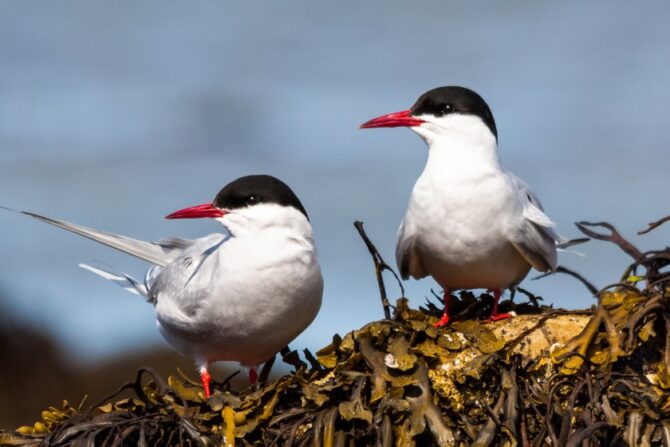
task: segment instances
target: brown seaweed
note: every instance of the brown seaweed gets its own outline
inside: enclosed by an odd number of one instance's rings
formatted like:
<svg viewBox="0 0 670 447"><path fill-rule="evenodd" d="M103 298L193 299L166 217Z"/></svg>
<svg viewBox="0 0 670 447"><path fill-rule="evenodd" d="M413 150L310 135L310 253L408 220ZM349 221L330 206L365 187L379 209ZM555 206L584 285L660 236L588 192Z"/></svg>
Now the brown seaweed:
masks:
<svg viewBox="0 0 670 447"><path fill-rule="evenodd" d="M441 310L430 302L422 309L411 308L406 298L398 299L393 307L382 301L393 314L334 340L314 355L306 351L304 363L295 352L284 352L284 359L295 367L291 375L235 393L225 384L216 384L213 396L205 400L199 385L176 375L164 380L147 368L139 371L137 377L100 402L85 409L67 404L47 409L33 426L22 427L12 433L0 432L1 446L62 445L98 445L351 446L579 446L670 445L670 315L668 311L670 248L643 253L625 239L608 223L578 225L590 237L614 242L635 259L616 283L597 292L598 303L588 310L568 311L539 305L540 298L527 294L529 303L503 302L502 307L520 314L515 318L490 324L483 321L492 300L486 293L477 298L467 291L454 298L454 323L445 328L434 329ZM378 278L386 265L369 242ZM597 233L596 227L605 228L609 233Z"/></svg>

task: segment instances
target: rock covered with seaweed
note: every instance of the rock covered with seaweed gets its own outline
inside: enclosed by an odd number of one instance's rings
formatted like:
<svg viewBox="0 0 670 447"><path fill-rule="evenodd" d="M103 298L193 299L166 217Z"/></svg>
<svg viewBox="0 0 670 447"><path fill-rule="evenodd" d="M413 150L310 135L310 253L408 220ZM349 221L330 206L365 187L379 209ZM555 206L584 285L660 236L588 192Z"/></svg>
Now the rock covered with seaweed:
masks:
<svg viewBox="0 0 670 447"><path fill-rule="evenodd" d="M608 224L579 223L580 229L592 238L613 241L635 259L618 282L597 293L597 304L586 310L568 311L540 305L537 298L529 294L527 303L503 303L519 316L487 325L480 317L487 314L492 297L463 292L454 304L455 321L446 328L433 328L440 312L433 304L414 310L405 298L398 299L389 318L371 323L334 340L314 355L305 350L303 362L296 352L284 352L283 359L294 367L292 374L236 393L230 390L227 382L217 384L213 397L205 399L198 384L178 375L165 381L146 368L113 395L85 410L68 405L45 410L40 421L11 433L0 433L0 445L217 445L371 446L606 445L670 445L670 317L668 309L670 249L641 253ZM374 259L384 302L386 297L380 275L385 265L380 257ZM596 232L596 227L604 227L609 233Z"/></svg>

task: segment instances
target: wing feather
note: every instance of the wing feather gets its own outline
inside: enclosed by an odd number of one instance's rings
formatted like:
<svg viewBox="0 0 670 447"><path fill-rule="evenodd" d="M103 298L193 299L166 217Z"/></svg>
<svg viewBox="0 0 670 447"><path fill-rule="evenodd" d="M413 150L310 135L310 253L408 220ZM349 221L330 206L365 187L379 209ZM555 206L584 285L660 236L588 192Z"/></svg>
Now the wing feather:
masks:
<svg viewBox="0 0 670 447"><path fill-rule="evenodd" d="M407 280L411 276L416 279L422 278L428 275L420 259L415 252L415 237L407 229L404 219L398 230L396 249L396 261L402 279Z"/></svg>
<svg viewBox="0 0 670 447"><path fill-rule="evenodd" d="M525 259L537 270L542 271L555 270L557 266L557 244L565 241L554 229L555 225L545 213L539 200L524 181L513 175L509 174L511 180L515 188L522 207L522 215L520 221L512 230L510 238L514 246Z"/></svg>
<svg viewBox="0 0 670 447"><path fill-rule="evenodd" d="M173 238L165 240L165 243L155 243L143 241L78 225L68 222L51 218L46 216L31 212L14 210L0 205L0 208L26 215L35 219L66 230L108 246L159 266L165 266L179 255L184 246L190 245L191 241L184 239Z"/></svg>

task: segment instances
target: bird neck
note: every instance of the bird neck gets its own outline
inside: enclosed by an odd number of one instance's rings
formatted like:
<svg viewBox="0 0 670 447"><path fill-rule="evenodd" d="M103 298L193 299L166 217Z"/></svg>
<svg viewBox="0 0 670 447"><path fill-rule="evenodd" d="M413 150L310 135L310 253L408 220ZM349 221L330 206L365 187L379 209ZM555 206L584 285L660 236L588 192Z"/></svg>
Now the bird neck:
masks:
<svg viewBox="0 0 670 447"><path fill-rule="evenodd" d="M433 166L443 172L448 171L460 176L465 176L473 174L483 174L497 172L502 170L497 151L497 142L494 135L489 132L462 132L452 131L440 135L429 140L424 138L429 147L427 166Z"/></svg>

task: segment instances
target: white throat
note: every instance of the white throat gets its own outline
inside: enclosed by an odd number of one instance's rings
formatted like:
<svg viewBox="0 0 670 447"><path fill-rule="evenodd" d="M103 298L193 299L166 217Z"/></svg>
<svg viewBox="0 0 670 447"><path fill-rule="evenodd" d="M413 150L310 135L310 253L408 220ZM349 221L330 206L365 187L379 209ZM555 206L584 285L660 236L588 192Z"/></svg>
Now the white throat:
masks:
<svg viewBox="0 0 670 447"><path fill-rule="evenodd" d="M453 114L438 118L430 115L420 116L426 123L410 128L425 141L429 148L429 155L428 164L438 164L440 168L453 172L492 170L500 170L501 168L497 152L497 142L495 136L478 116Z"/></svg>
<svg viewBox="0 0 670 447"><path fill-rule="evenodd" d="M305 216L299 211L293 207L274 204L259 204L250 207L235 209L221 218L215 219L221 224L226 227L233 237L258 234L259 232L278 231L287 232L311 240L313 236L311 225Z"/></svg>

